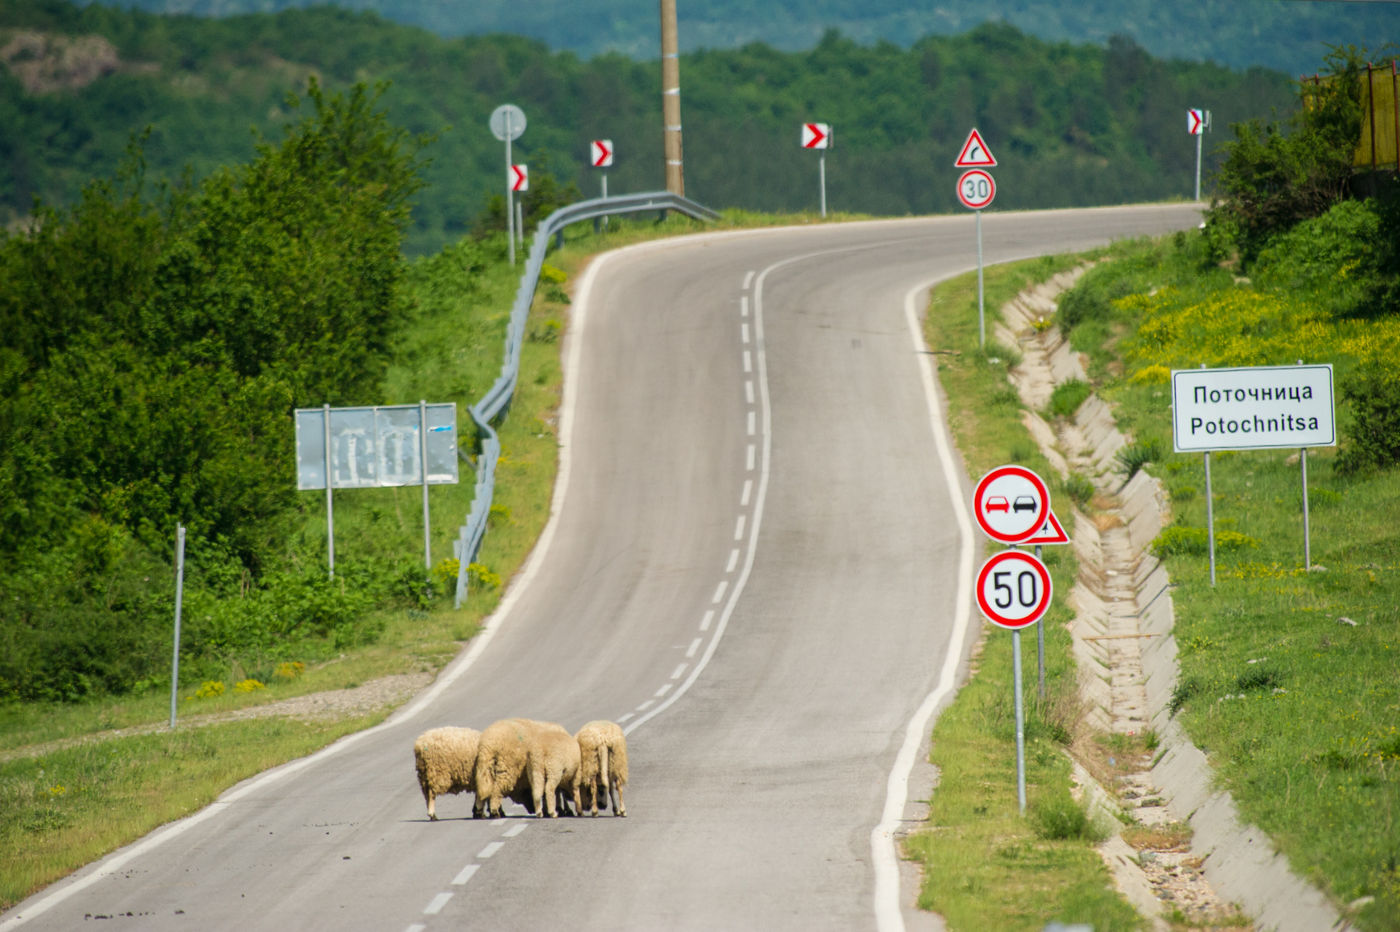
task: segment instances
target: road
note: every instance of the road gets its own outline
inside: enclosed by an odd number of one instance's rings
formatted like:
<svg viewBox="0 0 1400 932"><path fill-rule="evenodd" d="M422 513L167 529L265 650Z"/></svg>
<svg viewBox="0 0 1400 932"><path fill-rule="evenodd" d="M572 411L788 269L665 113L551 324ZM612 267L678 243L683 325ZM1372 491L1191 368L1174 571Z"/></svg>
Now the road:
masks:
<svg viewBox="0 0 1400 932"><path fill-rule="evenodd" d="M549 527L486 630L431 688L383 725L233 788L213 805L54 885L0 918L0 929L73 929L104 915L122 928L355 930L526 929L894 929L919 925L909 876L901 884L890 839L929 784L912 768L936 711L950 698L979 625L968 606L976 541L966 509L971 484L947 443L931 367L915 325L929 284L976 266L973 218L962 216L703 235L638 246L596 260L580 282L564 351L567 383L561 421L562 468ZM593 717L619 720L628 731L632 763L626 818L471 820L468 796L439 800L440 822L428 823L410 762L413 736L434 724L484 725L511 714L558 721L572 730ZM988 264L1196 225L1196 205L985 215L982 235Z"/></svg>

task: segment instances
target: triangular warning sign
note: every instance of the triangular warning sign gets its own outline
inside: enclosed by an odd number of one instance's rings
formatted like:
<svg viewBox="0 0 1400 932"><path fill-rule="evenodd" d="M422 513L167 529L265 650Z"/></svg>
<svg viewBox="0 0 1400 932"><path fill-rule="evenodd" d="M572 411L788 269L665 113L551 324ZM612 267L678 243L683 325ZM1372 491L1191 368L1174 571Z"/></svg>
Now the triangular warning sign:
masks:
<svg viewBox="0 0 1400 932"><path fill-rule="evenodd" d="M983 167L996 166L997 162L986 145L977 129L973 128L970 133L955 163L955 167Z"/></svg>
<svg viewBox="0 0 1400 932"><path fill-rule="evenodd" d="M1046 520L1031 538L1018 542L1021 545L1035 545L1066 544L1070 542L1068 536L1052 510L1046 509Z"/></svg>

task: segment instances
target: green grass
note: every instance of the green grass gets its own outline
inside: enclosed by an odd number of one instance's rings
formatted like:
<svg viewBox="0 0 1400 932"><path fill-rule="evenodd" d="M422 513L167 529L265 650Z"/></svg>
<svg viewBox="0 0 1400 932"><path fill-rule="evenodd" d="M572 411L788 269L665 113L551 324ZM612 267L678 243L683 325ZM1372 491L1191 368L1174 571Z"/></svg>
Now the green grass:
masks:
<svg viewBox="0 0 1400 932"><path fill-rule="evenodd" d="M1217 584L1211 587L1207 554L1168 555L1183 676L1174 701L1193 740L1205 750L1246 817L1268 832L1297 869L1345 904L1370 895L1376 901L1359 914L1364 929L1400 929L1400 586L1400 548L1393 521L1400 512L1400 476L1393 471L1360 479L1337 477L1331 451L1310 451L1308 465L1313 572L1304 572L1300 469L1294 451L1260 451L1211 457L1217 531L1239 533L1259 542L1256 547L1217 551ZM1202 490L1176 507L1179 526L1206 527L1202 456L1170 456L1161 469L1170 481Z"/></svg>
<svg viewBox="0 0 1400 932"><path fill-rule="evenodd" d="M1097 930L1138 929L1146 924L1117 892L1094 845L1100 836L1070 797L1070 765L1066 750L1075 736L1079 711L1064 598L1077 568L1068 548L1046 547L1043 555L1054 577L1056 600L1045 620L1048 700L1041 704L1036 695L1036 637L1033 629L1021 635L1026 716L1027 814L1021 815L1017 799L1011 633L987 625L973 677L939 719L933 733L932 760L941 770L925 831L910 836L905 849L925 867L919 906L941 913L951 929L1039 930L1052 921L1090 924ZM924 333L939 362L939 379L948 396L950 426L973 481L997 465L1016 461L1048 477L1054 474L1020 423L1022 404L1007 380L1013 357L1003 348L978 349L976 276L963 276L934 289ZM1050 257L989 269L984 273L985 305L996 309L1024 289L1078 263L1077 257ZM1055 489L1051 500L1067 528L1070 496Z"/></svg>
<svg viewBox="0 0 1400 932"><path fill-rule="evenodd" d="M1336 404L1342 447L1309 450L1307 467L1312 573L1304 569L1302 471L1297 450L1218 452L1210 457L1218 582L1211 586L1206 548L1207 505L1203 455L1172 454L1167 370L1195 366L1286 364L1298 359L1334 363L1340 386L1362 357L1393 352L1397 324L1383 317L1369 322L1329 316L1327 295L1257 290L1199 270L1193 238L1180 237L1127 257L1123 284L1114 284L1111 263L1094 288L1104 293L1133 293L1101 318L1122 360L1116 368L1103 352L1099 334L1073 332L1072 343L1098 358L1099 390L1140 439L1158 449L1146 466L1170 490L1173 524L1159 540L1172 581L1181 679L1171 704L1247 818L1268 833L1294 867L1342 906L1361 900L1354 919L1365 930L1400 930L1400 534L1400 469L1345 474L1336 468L1354 415L1342 394ZM1300 308L1312 308L1307 335L1297 323Z"/></svg>
<svg viewBox="0 0 1400 932"><path fill-rule="evenodd" d="M382 714L333 722L303 722L284 719L264 719L84 744L35 758L21 758L0 763L0 909L9 907L42 887L167 822L190 814L208 804L232 784L286 761L308 754L344 735L372 725L383 718Z"/></svg>

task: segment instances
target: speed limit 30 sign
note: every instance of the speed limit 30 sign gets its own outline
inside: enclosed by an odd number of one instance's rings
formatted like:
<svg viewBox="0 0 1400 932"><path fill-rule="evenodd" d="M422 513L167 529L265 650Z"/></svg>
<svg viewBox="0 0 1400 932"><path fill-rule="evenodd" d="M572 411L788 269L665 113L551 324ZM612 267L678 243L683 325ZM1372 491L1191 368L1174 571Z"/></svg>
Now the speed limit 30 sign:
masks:
<svg viewBox="0 0 1400 932"><path fill-rule="evenodd" d="M972 169L966 172L958 179L957 195L962 204L970 209L978 210L987 207L995 197L996 189L995 182L989 173L981 169Z"/></svg>
<svg viewBox="0 0 1400 932"><path fill-rule="evenodd" d="M1000 627L1015 630L1030 626L1040 620L1049 607L1052 594L1052 580L1044 563L1029 552L1017 550L1007 550L995 554L985 562L977 577L976 594L980 610L992 622Z"/></svg>

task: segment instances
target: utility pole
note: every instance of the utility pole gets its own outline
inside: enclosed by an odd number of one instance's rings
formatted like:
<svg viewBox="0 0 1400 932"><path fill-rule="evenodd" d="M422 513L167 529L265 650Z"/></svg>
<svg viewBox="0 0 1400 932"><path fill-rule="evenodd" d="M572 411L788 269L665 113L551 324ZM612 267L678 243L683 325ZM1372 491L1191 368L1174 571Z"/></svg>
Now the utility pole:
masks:
<svg viewBox="0 0 1400 932"><path fill-rule="evenodd" d="M667 192L684 197L684 190L680 101L676 0L660 0L663 106L665 172Z"/></svg>

